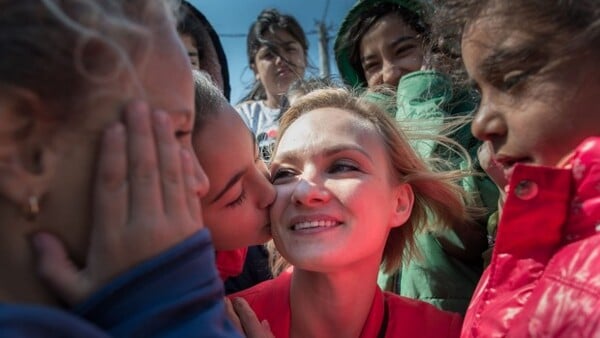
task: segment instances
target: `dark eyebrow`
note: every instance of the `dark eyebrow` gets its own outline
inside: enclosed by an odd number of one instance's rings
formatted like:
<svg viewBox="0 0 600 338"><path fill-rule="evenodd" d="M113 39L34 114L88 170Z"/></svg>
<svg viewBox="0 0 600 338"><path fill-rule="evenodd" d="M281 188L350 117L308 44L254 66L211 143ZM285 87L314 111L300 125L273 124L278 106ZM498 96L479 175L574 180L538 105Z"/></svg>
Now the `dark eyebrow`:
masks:
<svg viewBox="0 0 600 338"><path fill-rule="evenodd" d="M238 172L229 180L225 186L216 196L210 203L214 203L218 200L233 186L241 179L244 174L246 170L245 169Z"/></svg>
<svg viewBox="0 0 600 338"><path fill-rule="evenodd" d="M407 41L414 40L418 37L414 36L401 36L396 39L392 41L389 45L393 46L394 47ZM371 55L366 55L365 57L361 57L361 62L363 62L373 57L375 55L369 54Z"/></svg>
<svg viewBox="0 0 600 338"><path fill-rule="evenodd" d="M506 72L518 69L527 69L529 73L535 73L547 64L547 56L538 49L527 47L521 48L512 48L496 49L484 58L478 68L481 75L492 83L502 80Z"/></svg>

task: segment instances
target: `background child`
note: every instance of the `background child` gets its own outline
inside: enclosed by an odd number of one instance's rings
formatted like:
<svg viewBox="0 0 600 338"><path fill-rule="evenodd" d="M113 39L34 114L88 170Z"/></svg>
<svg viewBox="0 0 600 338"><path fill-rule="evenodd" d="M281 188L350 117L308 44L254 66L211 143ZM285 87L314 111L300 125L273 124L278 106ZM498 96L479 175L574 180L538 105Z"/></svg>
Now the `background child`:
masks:
<svg viewBox="0 0 600 338"><path fill-rule="evenodd" d="M270 170L277 197L271 209L272 230L275 243L282 256L294 266L293 270L231 297L244 297L255 311L259 320L268 320L276 337L391 337L399 335L426 337L453 337L458 335L460 320L459 315L443 312L426 303L383 292L377 286L377 275L381 263L388 272L396 269L403 259L409 259L417 232L426 228L468 222L468 217L461 199L461 189L451 181L459 176L454 172L435 173L428 169L391 118L379 107L372 104L363 97L357 98L344 89L325 89L312 92L294 101L281 119L281 133ZM430 222L442 217L446 222Z"/></svg>
<svg viewBox="0 0 600 338"><path fill-rule="evenodd" d="M371 91L370 98L385 107L404 129L421 134L425 139L413 140L412 145L423 158L441 157L448 160L452 169L470 169L471 163L460 151L452 150L445 145L436 143L435 135L446 133L474 157L480 144L473 136L465 122L465 117L475 109L478 97L472 92L454 84L449 76L435 70L427 69L434 50L429 36L430 30L426 3L415 0L359 0L347 15L336 37L335 46L336 59L341 75L348 84L356 87L367 88ZM485 234L487 217L481 217L478 223L460 225L437 233L427 232L417 236L417 245L421 255L401 266L400 270L390 276L382 273L379 284L401 295L426 301L443 309L464 313L482 271L482 252L487 249ZM468 206L485 207L488 214L496 207L497 191L492 182L476 174L462 179L463 188L471 193L467 201ZM445 131L451 120L455 126L452 131ZM381 86L392 89L392 95L382 90Z"/></svg>
<svg viewBox="0 0 600 338"><path fill-rule="evenodd" d="M180 11L181 18L178 20L177 29L184 45L188 52L193 70L202 70L208 73L216 85L223 93L225 97L229 100L231 88L230 89L229 72L226 56L218 35L206 17L195 7L187 1L182 1Z"/></svg>
<svg viewBox="0 0 600 338"><path fill-rule="evenodd" d="M247 51L250 67L254 73L256 81L250 91L236 107L246 124L254 134L257 140L261 157L268 162L276 139L280 113L281 100L292 82L303 78L307 64L307 57L308 43L303 29L293 16L279 13L276 9L265 9L258 16L256 20L250 27L247 37Z"/></svg>
<svg viewBox="0 0 600 338"><path fill-rule="evenodd" d="M462 1L444 1L439 14L440 30L443 39L451 38L448 33L458 33L466 71L481 93L482 100L472 125L473 135L492 144L492 159L501 166L509 183L502 189L507 192L491 262L480 281L466 316L462 333L464 337L487 337L491 336L598 337L600 330L600 237L599 233L600 207L600 106L597 96L600 91L600 2L594 0L566 1Z"/></svg>

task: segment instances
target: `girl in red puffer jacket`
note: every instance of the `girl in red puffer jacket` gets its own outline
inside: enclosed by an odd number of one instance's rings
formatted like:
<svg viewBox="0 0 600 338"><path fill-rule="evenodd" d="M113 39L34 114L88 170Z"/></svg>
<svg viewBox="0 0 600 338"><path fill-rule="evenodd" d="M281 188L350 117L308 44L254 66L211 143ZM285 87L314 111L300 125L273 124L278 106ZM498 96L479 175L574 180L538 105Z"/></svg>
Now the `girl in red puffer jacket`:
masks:
<svg viewBox="0 0 600 338"><path fill-rule="evenodd" d="M452 20L453 27L461 27L462 56L467 73L481 91L482 99L472 125L473 135L490 143L492 149L491 162L502 169L507 185L503 187L506 197L498 227L495 246L490 265L480 281L467 312L462 332L462 337L600 337L600 104L598 97L600 90L600 3L596 0L562 1L445 0L439 17ZM447 20L438 22L450 28Z"/></svg>

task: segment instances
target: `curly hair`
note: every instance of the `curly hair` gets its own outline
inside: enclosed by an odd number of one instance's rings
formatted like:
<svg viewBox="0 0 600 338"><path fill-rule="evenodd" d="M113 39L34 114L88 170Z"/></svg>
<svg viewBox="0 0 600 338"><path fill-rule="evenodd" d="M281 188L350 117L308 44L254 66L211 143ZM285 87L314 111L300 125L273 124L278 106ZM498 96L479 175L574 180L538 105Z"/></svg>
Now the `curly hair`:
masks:
<svg viewBox="0 0 600 338"><path fill-rule="evenodd" d="M466 73L462 64L460 49L461 41L464 31L477 20L484 17L494 17L496 33L504 40L513 32L522 32L528 39L527 50L522 55L529 56L517 61L526 64L532 62L558 63L583 53L600 53L600 2L596 0L579 0L575 1L555 0L516 0L512 1L488 0L434 0L435 10L432 31L433 38L441 42L447 52L446 56L435 67L452 70L456 79L466 80ZM512 61L507 59L497 62L508 62Z"/></svg>

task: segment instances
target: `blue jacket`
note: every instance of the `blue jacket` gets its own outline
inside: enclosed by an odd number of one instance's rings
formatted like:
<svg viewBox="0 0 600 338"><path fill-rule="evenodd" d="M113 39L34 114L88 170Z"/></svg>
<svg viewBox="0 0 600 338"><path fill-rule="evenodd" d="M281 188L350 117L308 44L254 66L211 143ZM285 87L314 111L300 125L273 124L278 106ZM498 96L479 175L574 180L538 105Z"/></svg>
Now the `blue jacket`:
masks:
<svg viewBox="0 0 600 338"><path fill-rule="evenodd" d="M70 311L35 305L0 304L0 337L198 337L241 337L226 317L223 299L224 295L222 282L219 278L215 266L214 248L211 243L208 230L204 229L171 249L139 265L118 277L83 303Z"/></svg>

